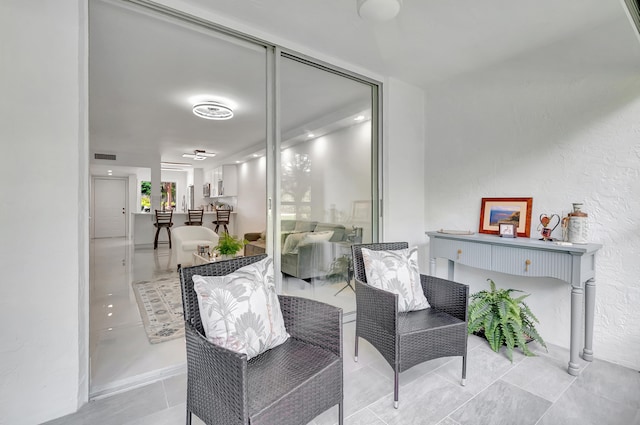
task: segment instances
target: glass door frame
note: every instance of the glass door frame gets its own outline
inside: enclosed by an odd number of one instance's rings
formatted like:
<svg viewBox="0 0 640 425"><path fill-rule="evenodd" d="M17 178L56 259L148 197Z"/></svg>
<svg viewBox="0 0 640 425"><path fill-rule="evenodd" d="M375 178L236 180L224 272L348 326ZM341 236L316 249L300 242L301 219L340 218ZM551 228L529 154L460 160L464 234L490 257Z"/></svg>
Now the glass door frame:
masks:
<svg viewBox="0 0 640 425"><path fill-rule="evenodd" d="M266 49L266 79L265 83L266 97L266 200L266 232L267 236L266 253L273 257L277 291L280 292L282 283L281 274L281 251L279 234L281 229L280 220L280 197L281 161L280 157L281 137L280 119L281 115L280 89L281 59L287 58L369 85L372 92L371 176L372 222L372 242L377 242L381 235L383 215L382 207L383 167L381 154L383 134L382 119L383 115L382 82L277 45L264 40L167 6L159 4L151 0L122 0L123 2L139 5L162 14L212 30L230 37L255 44Z"/></svg>
<svg viewBox="0 0 640 425"><path fill-rule="evenodd" d="M382 226L382 163L380 153L382 149L382 83L358 74L290 50L274 46L273 65L272 93L267 92L267 114L273 122L267 128L273 128L273 133L267 136L267 216L267 239L271 242L267 244L267 251L274 259L274 269L276 280L276 289L279 294L282 290L281 251L280 236L281 232L280 207L281 180L282 176L281 161L281 106L280 90L282 86L281 75L282 59L292 60L368 85L371 89L371 195L372 205L371 212L372 242L378 242Z"/></svg>

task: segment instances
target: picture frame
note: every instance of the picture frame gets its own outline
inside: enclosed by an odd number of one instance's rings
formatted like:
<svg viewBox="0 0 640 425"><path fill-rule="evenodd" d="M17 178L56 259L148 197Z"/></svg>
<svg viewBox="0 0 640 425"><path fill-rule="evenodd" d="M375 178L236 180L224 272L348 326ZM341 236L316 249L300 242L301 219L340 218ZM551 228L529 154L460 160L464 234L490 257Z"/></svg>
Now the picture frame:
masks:
<svg viewBox="0 0 640 425"><path fill-rule="evenodd" d="M522 237L530 237L532 206L532 197L518 197L516 198L482 198L479 228L479 233L499 235L500 233L499 222L511 222L516 224L517 236Z"/></svg>
<svg viewBox="0 0 640 425"><path fill-rule="evenodd" d="M517 224L513 222L500 222L498 223L499 229L499 234L501 237L508 238L515 238L517 234Z"/></svg>

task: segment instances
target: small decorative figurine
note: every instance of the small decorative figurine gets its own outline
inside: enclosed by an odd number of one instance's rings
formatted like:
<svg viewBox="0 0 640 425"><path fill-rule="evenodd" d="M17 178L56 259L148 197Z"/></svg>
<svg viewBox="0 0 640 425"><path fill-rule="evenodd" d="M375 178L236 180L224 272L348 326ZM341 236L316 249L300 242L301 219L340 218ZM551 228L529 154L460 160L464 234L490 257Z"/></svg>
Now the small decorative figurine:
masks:
<svg viewBox="0 0 640 425"><path fill-rule="evenodd" d="M551 236L553 231L559 224L561 220L558 214L553 214L549 215L545 214L541 214L539 218L540 220L540 224L538 227L538 231L540 231L542 236L541 240L548 241L553 241L553 238ZM555 224L551 223L555 220Z"/></svg>

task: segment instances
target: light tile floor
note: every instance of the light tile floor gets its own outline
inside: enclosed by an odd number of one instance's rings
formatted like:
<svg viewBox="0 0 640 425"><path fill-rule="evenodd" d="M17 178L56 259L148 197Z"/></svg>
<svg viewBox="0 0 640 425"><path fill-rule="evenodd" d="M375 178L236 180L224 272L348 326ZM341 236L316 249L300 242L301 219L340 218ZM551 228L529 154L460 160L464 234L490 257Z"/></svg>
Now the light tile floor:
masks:
<svg viewBox="0 0 640 425"><path fill-rule="evenodd" d="M91 242L90 283L90 359L91 365L90 398L95 398L151 382L160 378L182 373L187 369L183 338L157 344L150 344L147 339L132 287L133 282L151 279L155 275L175 271L176 265L168 245L161 245L155 250L151 247L134 249L130 242L122 238L96 239ZM350 287L338 293L344 286L344 282L331 283L321 280L307 282L288 276L283 283L283 291L288 294L316 299L343 308L347 320L349 311L355 311L355 295Z"/></svg>
<svg viewBox="0 0 640 425"><path fill-rule="evenodd" d="M591 363L583 362L581 376L573 377L566 373L568 350L550 345L548 353L534 346L538 357L527 357L516 353L512 364L502 353L493 353L485 341L475 336L470 336L467 383L465 387L460 386L461 362L459 358L445 358L424 363L400 374L400 409L393 409L392 370L367 341L360 341L359 363L353 361L355 323L346 323L344 327L344 369L345 425L435 424L453 425L640 425L640 372L598 360ZM94 424L99 425L177 425L185 422L185 408L186 378L184 373L136 389L90 402L74 414L46 423L50 425ZM332 408L312 421L310 425L329 425L337 422L337 408ZM193 424L203 424L195 416Z"/></svg>
<svg viewBox="0 0 640 425"><path fill-rule="evenodd" d="M355 323L344 324L344 366L345 424L389 425L394 424L486 425L534 424L539 425L640 425L640 372L598 360L582 364L583 370L579 378L566 374L568 350L551 345L548 353L534 346L537 358L515 354L513 364L503 355L492 352L484 340L470 336L467 383L465 387L460 386L461 362L459 358L439 359L417 365L400 376L400 408L392 409L393 372L378 352L365 341L360 342L359 363L352 359ZM51 425L67 424L118 425L158 425L181 424L185 422L185 404L184 341L180 339L152 346L146 340L131 287L131 281L151 278L154 273L172 268L168 247L134 250L121 240L101 240L92 243L91 284L91 322L92 392L98 395L132 386L136 388L91 401L76 413L47 423ZM329 425L337 422L337 408L333 408L317 417L310 425ZM305 290L304 284L295 283L289 290ZM194 417L194 425L203 423Z"/></svg>

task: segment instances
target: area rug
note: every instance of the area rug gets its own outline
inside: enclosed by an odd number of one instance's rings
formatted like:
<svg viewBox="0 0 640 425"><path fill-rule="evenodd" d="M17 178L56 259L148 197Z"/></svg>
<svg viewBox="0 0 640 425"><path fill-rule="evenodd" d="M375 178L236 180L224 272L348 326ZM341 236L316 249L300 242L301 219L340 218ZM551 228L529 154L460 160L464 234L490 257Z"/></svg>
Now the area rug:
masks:
<svg viewBox="0 0 640 425"><path fill-rule="evenodd" d="M133 288L146 333L151 344L156 344L184 336L183 309L179 279L177 272L156 277L149 281L133 282Z"/></svg>

